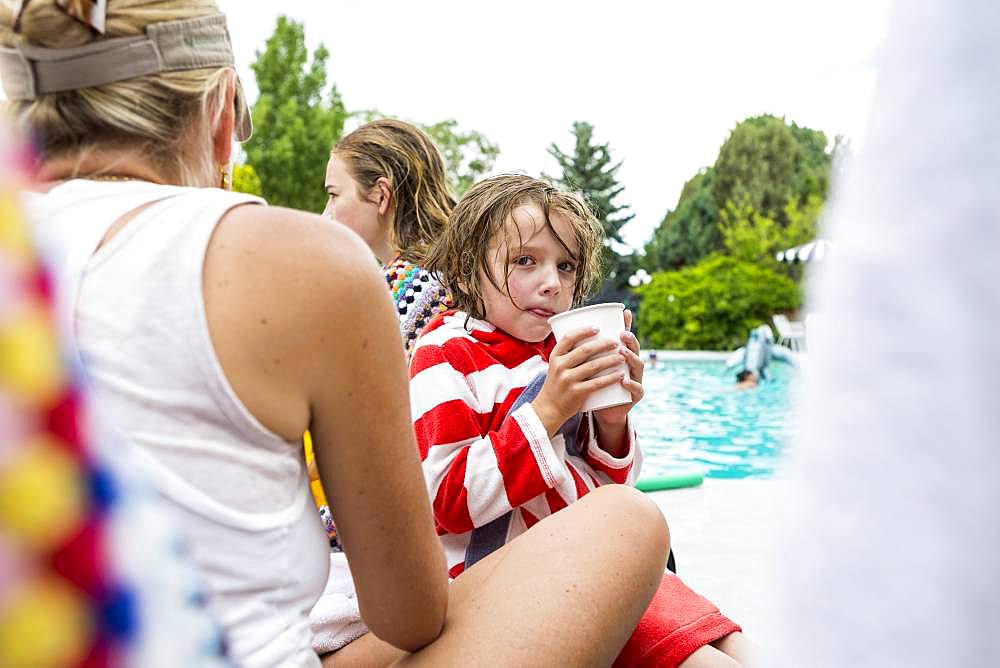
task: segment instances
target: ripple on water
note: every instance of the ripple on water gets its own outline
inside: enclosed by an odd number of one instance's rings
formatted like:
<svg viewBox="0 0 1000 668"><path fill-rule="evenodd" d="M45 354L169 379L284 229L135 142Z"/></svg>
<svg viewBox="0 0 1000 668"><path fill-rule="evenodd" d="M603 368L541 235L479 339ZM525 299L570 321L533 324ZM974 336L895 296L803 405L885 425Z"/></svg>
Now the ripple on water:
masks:
<svg viewBox="0 0 1000 668"><path fill-rule="evenodd" d="M778 363L769 366L770 379L753 390L734 391L734 375L725 371L722 361L670 361L661 359L656 368L647 368L644 376L645 398L634 408L634 416L645 454L644 475L666 474L681 468L700 467L708 477L733 478L768 475L772 472L784 448L787 435L786 419L796 386L797 373L787 365Z"/></svg>

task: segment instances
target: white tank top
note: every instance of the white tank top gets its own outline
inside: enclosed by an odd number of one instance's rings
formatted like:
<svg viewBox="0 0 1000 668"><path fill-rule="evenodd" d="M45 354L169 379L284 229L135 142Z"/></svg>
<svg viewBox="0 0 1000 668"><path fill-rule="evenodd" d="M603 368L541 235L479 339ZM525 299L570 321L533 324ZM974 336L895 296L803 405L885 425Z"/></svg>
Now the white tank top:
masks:
<svg viewBox="0 0 1000 668"><path fill-rule="evenodd" d="M239 666L318 666L320 661L312 649L308 614L326 583L329 551L325 533L311 500L300 443L286 441L263 426L240 401L225 378L210 339L203 300L202 278L206 247L220 218L235 205L263 202L259 198L212 189L183 188L138 182L104 182L76 180L57 186L47 193L27 195L37 241L53 270L60 325L64 334L74 338L97 404L112 424L136 445L160 490L176 509L191 540L191 557L200 569L210 593L209 607L226 630L231 656ZM96 252L109 227L125 214L152 202Z"/></svg>

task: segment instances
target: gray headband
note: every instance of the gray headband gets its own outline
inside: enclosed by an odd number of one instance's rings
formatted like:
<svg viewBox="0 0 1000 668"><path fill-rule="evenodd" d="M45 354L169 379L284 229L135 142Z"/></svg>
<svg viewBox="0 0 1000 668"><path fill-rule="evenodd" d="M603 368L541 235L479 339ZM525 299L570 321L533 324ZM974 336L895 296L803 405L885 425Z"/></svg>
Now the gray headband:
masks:
<svg viewBox="0 0 1000 668"><path fill-rule="evenodd" d="M30 100L49 94L99 86L157 73L219 67L234 67L235 63L224 14L148 25L145 36L139 36L97 40L80 47L57 49L21 44L14 48L0 48L0 80L9 100ZM241 85L237 79L237 103L244 106L243 122L236 127L236 137L240 142L248 139L252 131L251 119Z"/></svg>

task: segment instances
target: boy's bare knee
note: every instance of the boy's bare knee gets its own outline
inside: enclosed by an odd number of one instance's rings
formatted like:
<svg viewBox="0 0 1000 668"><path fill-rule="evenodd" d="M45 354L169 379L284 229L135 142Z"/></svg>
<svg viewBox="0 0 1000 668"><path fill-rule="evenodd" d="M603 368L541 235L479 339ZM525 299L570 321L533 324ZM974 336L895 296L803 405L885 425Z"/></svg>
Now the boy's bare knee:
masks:
<svg viewBox="0 0 1000 668"><path fill-rule="evenodd" d="M662 554L665 560L670 547L670 537L668 524L660 508L651 500L649 496L631 487L621 486L628 492L632 523L635 531L640 532L647 544L645 548L657 554Z"/></svg>
<svg viewBox="0 0 1000 668"><path fill-rule="evenodd" d="M664 561L670 546L669 530L665 519L659 508L648 496L632 487L624 485L605 485L588 494L584 499L589 499L600 507L600 513L609 521L611 530L621 535L622 539L643 553L654 555L663 555Z"/></svg>

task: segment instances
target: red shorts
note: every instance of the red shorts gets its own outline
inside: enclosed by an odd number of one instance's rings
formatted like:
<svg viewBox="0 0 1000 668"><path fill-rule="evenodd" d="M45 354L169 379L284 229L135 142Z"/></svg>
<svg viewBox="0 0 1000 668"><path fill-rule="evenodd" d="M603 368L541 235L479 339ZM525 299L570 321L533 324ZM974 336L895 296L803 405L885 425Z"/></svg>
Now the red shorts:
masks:
<svg viewBox="0 0 1000 668"><path fill-rule="evenodd" d="M614 668L634 667L639 668L652 667L675 668L698 649L731 633L741 631L739 626L720 613L716 606L686 586L681 580L671 573L666 573L650 604L632 635L614 663Z"/></svg>

